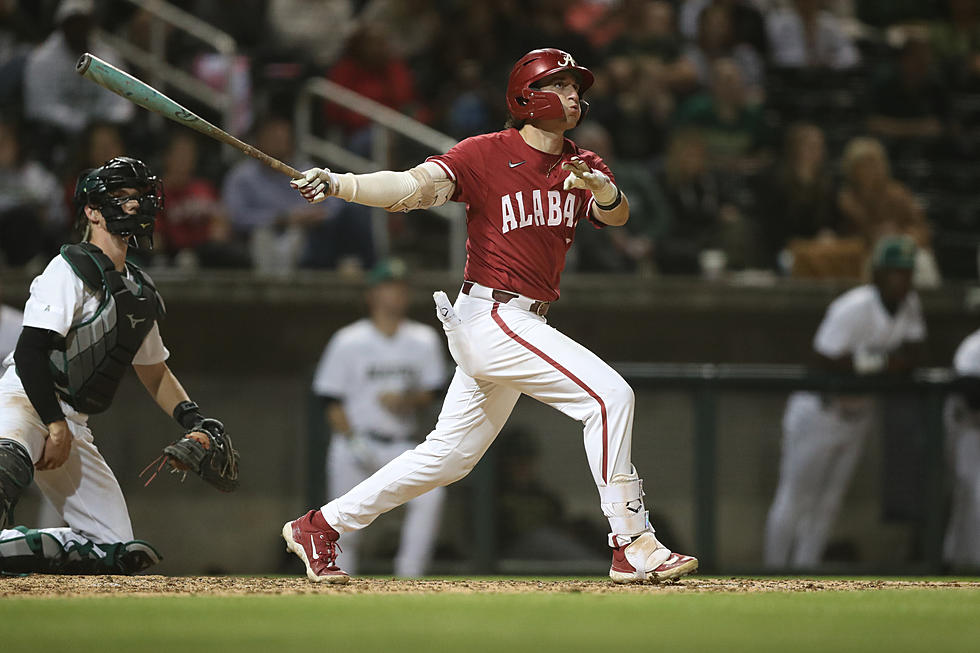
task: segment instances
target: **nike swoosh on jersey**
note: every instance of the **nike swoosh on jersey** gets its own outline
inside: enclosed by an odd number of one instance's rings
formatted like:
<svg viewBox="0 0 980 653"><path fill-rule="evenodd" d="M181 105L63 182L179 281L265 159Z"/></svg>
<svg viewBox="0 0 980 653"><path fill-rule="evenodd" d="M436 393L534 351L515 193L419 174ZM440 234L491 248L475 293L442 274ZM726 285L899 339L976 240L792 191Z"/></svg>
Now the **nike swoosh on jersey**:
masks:
<svg viewBox="0 0 980 653"><path fill-rule="evenodd" d="M508 165L510 168L514 168L527 162L525 160L515 163L508 161Z"/></svg>

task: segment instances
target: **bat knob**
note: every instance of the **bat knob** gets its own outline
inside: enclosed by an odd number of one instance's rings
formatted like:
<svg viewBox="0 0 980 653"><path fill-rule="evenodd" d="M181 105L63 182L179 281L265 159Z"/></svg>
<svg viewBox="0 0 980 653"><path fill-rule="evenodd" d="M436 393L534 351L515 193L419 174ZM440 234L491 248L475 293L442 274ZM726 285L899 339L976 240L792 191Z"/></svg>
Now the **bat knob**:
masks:
<svg viewBox="0 0 980 653"><path fill-rule="evenodd" d="M90 64L93 56L88 53L84 53L79 59L75 67L77 73L83 75L87 70Z"/></svg>

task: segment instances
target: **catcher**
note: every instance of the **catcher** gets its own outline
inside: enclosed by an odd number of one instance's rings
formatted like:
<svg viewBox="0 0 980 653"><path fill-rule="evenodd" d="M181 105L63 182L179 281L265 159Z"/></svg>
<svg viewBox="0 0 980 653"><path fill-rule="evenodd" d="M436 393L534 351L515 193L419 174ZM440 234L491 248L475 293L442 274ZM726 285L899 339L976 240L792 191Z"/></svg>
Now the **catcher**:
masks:
<svg viewBox="0 0 980 653"><path fill-rule="evenodd" d="M134 538L125 500L115 476L94 444L87 416L108 410L127 366L131 364L151 396L186 432L164 450L157 472L168 464L177 472L193 471L222 491L234 490L238 482L238 457L219 420L204 418L166 364L169 353L162 340L157 322L165 316L164 304L148 275L125 258L130 247L151 248L155 217L163 206L162 184L140 160L120 156L80 176L73 196L83 242L64 246L31 285L20 336L14 353L6 358L0 384L0 573L32 573L132 574L144 570L162 558L150 544ZM69 527L37 530L9 526L17 499L33 479Z"/></svg>

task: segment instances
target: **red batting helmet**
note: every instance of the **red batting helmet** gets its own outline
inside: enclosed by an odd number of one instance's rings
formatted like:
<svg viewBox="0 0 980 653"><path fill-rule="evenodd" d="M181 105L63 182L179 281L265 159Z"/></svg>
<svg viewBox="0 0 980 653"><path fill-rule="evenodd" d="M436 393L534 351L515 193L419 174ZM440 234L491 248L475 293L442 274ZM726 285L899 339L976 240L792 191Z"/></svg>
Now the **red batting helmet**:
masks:
<svg viewBox="0 0 980 653"><path fill-rule="evenodd" d="M564 117L564 109L560 98L553 92L532 88L535 83L553 74L568 70L578 77L580 82L579 95L583 94L594 84L594 76L588 69L577 65L569 53L552 48L534 50L521 57L514 66L509 76L507 92L507 106L512 117L517 120L540 119L556 119ZM584 116L589 104L581 101L582 109L580 119Z"/></svg>

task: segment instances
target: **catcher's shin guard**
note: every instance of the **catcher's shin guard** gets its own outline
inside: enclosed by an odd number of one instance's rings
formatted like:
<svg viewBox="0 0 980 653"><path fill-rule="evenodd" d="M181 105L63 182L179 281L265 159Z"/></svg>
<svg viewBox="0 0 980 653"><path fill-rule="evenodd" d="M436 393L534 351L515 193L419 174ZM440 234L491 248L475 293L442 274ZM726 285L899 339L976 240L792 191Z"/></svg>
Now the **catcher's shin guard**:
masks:
<svg viewBox="0 0 980 653"><path fill-rule="evenodd" d="M0 540L0 573L9 574L48 573L59 573L66 559L66 554L59 540L49 533L18 526L13 529L17 535Z"/></svg>
<svg viewBox="0 0 980 653"><path fill-rule="evenodd" d="M6 528L13 520L13 509L23 492L33 479L34 468L28 452L17 442L7 439L0 439L0 529Z"/></svg>
<svg viewBox="0 0 980 653"><path fill-rule="evenodd" d="M71 543L67 546L65 560L57 573L87 575L131 575L141 572L162 560L162 556L147 542L140 540L97 545L91 542L84 544Z"/></svg>

